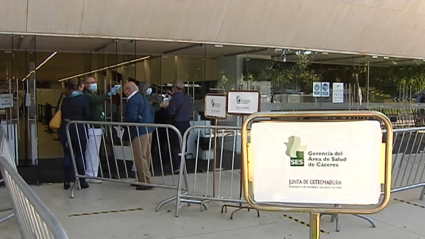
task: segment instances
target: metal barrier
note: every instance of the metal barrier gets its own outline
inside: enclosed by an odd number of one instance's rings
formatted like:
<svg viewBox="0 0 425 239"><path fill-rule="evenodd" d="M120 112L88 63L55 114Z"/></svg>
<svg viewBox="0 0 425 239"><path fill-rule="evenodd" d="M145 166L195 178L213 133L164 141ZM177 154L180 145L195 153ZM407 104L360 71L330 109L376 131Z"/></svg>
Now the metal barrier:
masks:
<svg viewBox="0 0 425 239"><path fill-rule="evenodd" d="M68 237L60 223L50 211L20 176L17 171L12 157L7 152L8 145L6 141L4 129L0 128L0 137L2 150L2 154L0 157L0 170L2 175L8 192L11 199L13 210L17 220L20 233L22 238L29 239L36 238L51 239L67 239ZM8 215L4 220L10 219L13 215Z"/></svg>
<svg viewBox="0 0 425 239"><path fill-rule="evenodd" d="M241 128L229 126L194 126L189 128L183 136L182 152L186 152L188 143L196 143L197 150L191 161L185 157L181 158L181 168L187 167L188 175L181 175L177 191L177 195L175 216L179 217L179 212L184 203L205 205L207 202L216 201L224 203L222 210L230 203L241 204L246 205L246 202L240 193L241 188L240 179L240 166L241 140L240 136ZM393 166L392 171L393 175L392 192L397 192L410 189L423 187L420 197L422 201L425 191L425 127L419 128L394 129L393 155ZM367 216L354 214L354 216L367 220L375 228L375 224L373 220ZM339 220L338 215L332 215L331 221L336 221L336 231L339 231ZM188 183L187 191L183 187L183 179L187 177ZM216 161L216 167L214 171L214 161Z"/></svg>
<svg viewBox="0 0 425 239"><path fill-rule="evenodd" d="M181 157L181 169L186 167L189 174L187 175L188 185L187 190L183 190L183 176L185 175L180 174L179 186L177 192L177 198L175 215L178 217L182 203L194 203L204 205L208 201L219 201L225 203L241 203L246 204L246 201L242 198L241 189L241 177L239 172L241 160L240 156L241 144L241 128L234 126L209 126L197 125L189 128L185 133L183 137L182 152L187 152L188 147L188 143L196 143L196 152L191 161L185 157Z"/></svg>
<svg viewBox="0 0 425 239"><path fill-rule="evenodd" d="M0 218L0 224L14 217L14 213L11 213L5 216L1 217ZM8 208L0 209L0 212L4 212L11 211L14 209L10 207L6 207ZM4 183L4 179L2 179L4 178L0 179L0 183Z"/></svg>
<svg viewBox="0 0 425 239"><path fill-rule="evenodd" d="M422 201L425 193L425 127L416 128L394 129L393 153L392 182L391 192L398 192L419 187L423 187L420 197Z"/></svg>
<svg viewBox="0 0 425 239"><path fill-rule="evenodd" d="M68 123L66 130L67 134L67 143L70 149L71 158L75 174L76 181L71 189L71 198L74 197L75 186L81 189L80 179L86 179L90 182L108 181L113 182L130 184L134 186L143 186L146 190L155 187L171 189L177 189L178 183L177 167L181 164L174 165L172 153L173 143L180 151L181 147L182 137L178 129L171 125L161 124L124 123L106 122L72 121ZM139 135L148 130L152 131L152 134L144 134L143 138L130 139L127 133L132 130ZM157 211L165 204L174 201L176 196L164 200L157 205ZM183 179L186 183L186 174L183 169ZM134 165L139 169L132 172ZM135 156L140 157L135 159Z"/></svg>

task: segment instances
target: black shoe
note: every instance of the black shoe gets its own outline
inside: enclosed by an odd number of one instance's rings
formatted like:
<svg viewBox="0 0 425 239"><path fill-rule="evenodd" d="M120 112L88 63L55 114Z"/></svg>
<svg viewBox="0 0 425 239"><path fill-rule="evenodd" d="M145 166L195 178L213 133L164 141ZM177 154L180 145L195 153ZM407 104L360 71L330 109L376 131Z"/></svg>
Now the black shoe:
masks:
<svg viewBox="0 0 425 239"><path fill-rule="evenodd" d="M89 184L85 182L80 182L81 189L84 189L89 188Z"/></svg>
<svg viewBox="0 0 425 239"><path fill-rule="evenodd" d="M140 186L140 185L136 187L136 190L140 190L143 191L147 190L151 190L154 188L150 186Z"/></svg>
<svg viewBox="0 0 425 239"><path fill-rule="evenodd" d="M67 190L70 188L70 183L68 182L64 182L64 189Z"/></svg>

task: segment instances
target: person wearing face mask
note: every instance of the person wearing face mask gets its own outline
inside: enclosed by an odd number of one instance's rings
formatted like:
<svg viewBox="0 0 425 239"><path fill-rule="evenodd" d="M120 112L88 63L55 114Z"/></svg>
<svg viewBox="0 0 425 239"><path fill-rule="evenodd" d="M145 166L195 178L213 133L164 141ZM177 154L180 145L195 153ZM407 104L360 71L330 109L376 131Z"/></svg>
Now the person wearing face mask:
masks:
<svg viewBox="0 0 425 239"><path fill-rule="evenodd" d="M87 139L83 136L87 135L87 128L83 125L80 124L75 127L69 127L69 135L71 142L68 142L67 133L66 131L67 125L70 121L87 120L92 119L92 112L90 108L90 104L88 98L83 95L83 80L79 78L70 79L66 84L66 90L61 100L60 107L62 118L61 126L58 132L59 138L63 147L64 153L64 158L63 162L64 166L64 189L66 190L70 188L70 183L72 179L72 173L73 169L72 162L72 152L75 156L75 158L78 174L82 175L84 174L83 155L86 149L87 143ZM89 187L84 178L79 178L80 182L81 188L87 188ZM69 143L73 146L71 148Z"/></svg>
<svg viewBox="0 0 425 239"><path fill-rule="evenodd" d="M134 160L138 175L138 183L152 184L153 181L150 170L150 166L152 159L151 153L152 135L155 129L154 127L148 127L139 126L135 127L130 127L129 135L131 140ZM122 90L127 97L127 102L125 112L124 122L135 123L143 123L154 124L154 110L151 106L147 96L149 85L147 82L142 82L141 85L143 87L139 93L139 87L133 82L127 82ZM149 185L143 185L145 186L138 185L135 190L148 190L153 188Z"/></svg>
<svg viewBox="0 0 425 239"><path fill-rule="evenodd" d="M85 154L85 163L86 167L85 171L85 175L89 177L97 177L99 168L99 155L100 145L102 140L101 138L104 132L104 131L101 125L95 125L89 124L88 134L89 138L87 144L87 148ZM104 103L113 96L116 95L121 86L119 85L115 86L106 94L101 95L97 95L98 88L96 79L91 76L85 78L85 87L84 92L85 96L89 99L90 105L93 115L92 121L105 121L105 115L103 107ZM101 183L101 180L92 179L88 179L87 182L90 183Z"/></svg>

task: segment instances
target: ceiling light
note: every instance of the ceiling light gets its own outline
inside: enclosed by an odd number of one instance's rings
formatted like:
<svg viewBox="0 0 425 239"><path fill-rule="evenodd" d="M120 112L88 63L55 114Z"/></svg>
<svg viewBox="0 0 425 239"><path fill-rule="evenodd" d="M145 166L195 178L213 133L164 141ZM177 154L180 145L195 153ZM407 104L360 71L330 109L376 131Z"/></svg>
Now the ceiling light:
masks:
<svg viewBox="0 0 425 239"><path fill-rule="evenodd" d="M304 53L305 55L309 55L313 52L309 51L305 51Z"/></svg>
<svg viewBox="0 0 425 239"><path fill-rule="evenodd" d="M224 47L223 46L223 45L216 44L215 47L220 48Z"/></svg>
<svg viewBox="0 0 425 239"><path fill-rule="evenodd" d="M322 52L323 55L328 55L328 52Z"/></svg>
<svg viewBox="0 0 425 239"><path fill-rule="evenodd" d="M384 59L389 59L389 57L387 56L385 56Z"/></svg>
<svg viewBox="0 0 425 239"><path fill-rule="evenodd" d="M139 58L132 60L124 62L109 66L101 68L87 72L83 73L68 77L58 80L58 82L61 82L69 80L73 78L84 76L98 72L104 71L110 69L116 68L117 67L122 66L133 63L136 63L150 58L152 56L144 56L146 57Z"/></svg>
<svg viewBox="0 0 425 239"><path fill-rule="evenodd" d="M41 63L33 70L25 77L21 80L23 81L27 80L29 77L39 69L52 58L57 54L57 51L54 52L49 56Z"/></svg>
<svg viewBox="0 0 425 239"><path fill-rule="evenodd" d="M376 55L372 56L373 59L377 59L378 57L379 56L374 56Z"/></svg>

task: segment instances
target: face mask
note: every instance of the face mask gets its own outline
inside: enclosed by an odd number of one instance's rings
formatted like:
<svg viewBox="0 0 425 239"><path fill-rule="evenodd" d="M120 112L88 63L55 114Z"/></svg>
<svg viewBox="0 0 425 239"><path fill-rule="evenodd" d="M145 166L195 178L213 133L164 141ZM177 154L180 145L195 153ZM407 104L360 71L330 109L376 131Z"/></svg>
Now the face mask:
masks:
<svg viewBox="0 0 425 239"><path fill-rule="evenodd" d="M94 83L90 85L89 88L90 91L95 92L97 91L97 83Z"/></svg>
<svg viewBox="0 0 425 239"><path fill-rule="evenodd" d="M147 95L151 95L152 93L152 88L148 88L146 91L146 93Z"/></svg>

